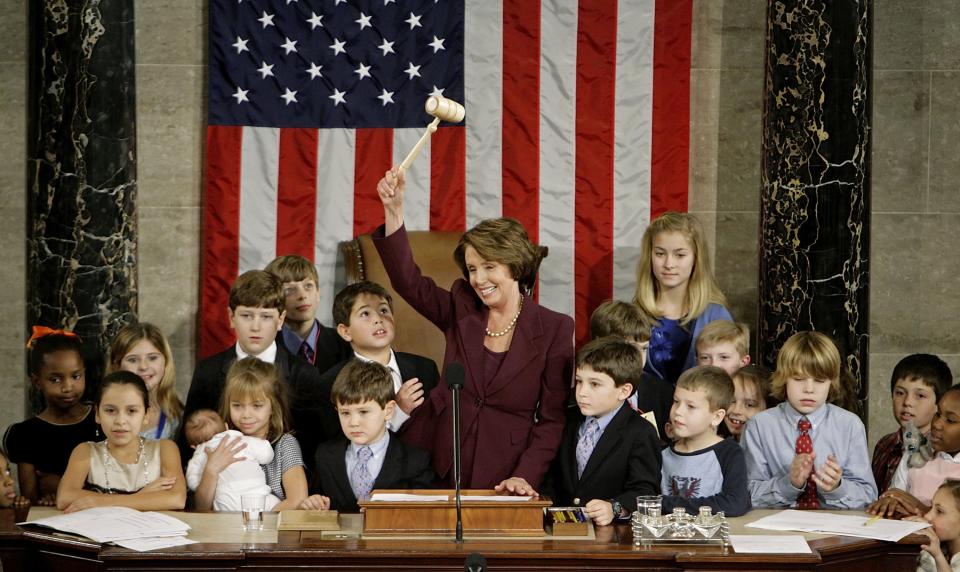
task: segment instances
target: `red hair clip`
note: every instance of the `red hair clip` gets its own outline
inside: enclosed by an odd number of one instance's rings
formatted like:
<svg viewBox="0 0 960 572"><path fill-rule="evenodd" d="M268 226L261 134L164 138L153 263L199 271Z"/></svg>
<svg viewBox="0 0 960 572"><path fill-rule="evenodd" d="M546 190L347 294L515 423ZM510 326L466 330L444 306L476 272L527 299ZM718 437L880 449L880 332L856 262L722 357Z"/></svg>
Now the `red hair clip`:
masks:
<svg viewBox="0 0 960 572"><path fill-rule="evenodd" d="M32 334L25 347L32 349L34 343L39 339L52 335L60 335L79 339L79 336L73 332L62 329L54 329L43 326L32 326Z"/></svg>

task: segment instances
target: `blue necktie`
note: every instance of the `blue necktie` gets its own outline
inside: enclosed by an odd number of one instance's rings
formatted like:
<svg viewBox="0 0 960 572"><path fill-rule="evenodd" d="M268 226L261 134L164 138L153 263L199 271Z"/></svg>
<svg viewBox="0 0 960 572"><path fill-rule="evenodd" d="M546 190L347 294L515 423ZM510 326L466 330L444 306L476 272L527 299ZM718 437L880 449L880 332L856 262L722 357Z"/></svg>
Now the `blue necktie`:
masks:
<svg viewBox="0 0 960 572"><path fill-rule="evenodd" d="M585 427L583 435L579 440L576 449L576 456L578 477L582 476L583 472L596 444L600 429L599 422L596 418L592 417L585 421Z"/></svg>
<svg viewBox="0 0 960 572"><path fill-rule="evenodd" d="M372 459L373 455L372 451L369 446L363 446L357 452L358 461L351 472L350 479L353 490L358 501L363 500L368 500L371 492L373 488L374 480L368 469L368 462Z"/></svg>

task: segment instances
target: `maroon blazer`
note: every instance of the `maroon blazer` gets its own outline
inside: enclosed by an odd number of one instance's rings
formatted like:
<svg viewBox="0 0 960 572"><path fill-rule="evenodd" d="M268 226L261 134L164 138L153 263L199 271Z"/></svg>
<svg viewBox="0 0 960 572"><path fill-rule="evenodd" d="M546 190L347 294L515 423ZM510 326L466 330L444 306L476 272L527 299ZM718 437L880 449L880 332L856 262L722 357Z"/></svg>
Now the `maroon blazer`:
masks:
<svg viewBox="0 0 960 572"><path fill-rule="evenodd" d="M507 478L517 475L538 488L559 448L565 420L565 403L573 379L574 357L574 323L571 317L541 307L529 297L525 297L510 347L496 375L487 383L484 372L485 354L484 341L488 310L465 279L456 280L449 291L437 286L433 280L423 276L414 261L404 226L387 238L382 225L374 234L374 242L395 290L415 309L445 333L446 341L443 372L451 361L463 364L465 371L465 386L461 393L462 487L467 488L491 488ZM451 394L444 381L421 407L429 409L409 421L414 424L406 430L405 440L431 451L435 469L443 482L453 483L452 417Z"/></svg>

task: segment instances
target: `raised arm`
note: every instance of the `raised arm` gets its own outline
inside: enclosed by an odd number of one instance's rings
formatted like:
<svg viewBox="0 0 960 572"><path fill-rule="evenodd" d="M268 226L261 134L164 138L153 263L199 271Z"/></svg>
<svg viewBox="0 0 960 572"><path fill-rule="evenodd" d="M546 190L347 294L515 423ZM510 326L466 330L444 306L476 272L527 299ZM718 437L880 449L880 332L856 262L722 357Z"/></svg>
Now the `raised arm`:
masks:
<svg viewBox="0 0 960 572"><path fill-rule="evenodd" d="M384 207L385 223L385 236L390 236L404 224L403 211L403 200L405 188L405 171L398 165L385 173L384 177L378 182L377 189L378 194Z"/></svg>

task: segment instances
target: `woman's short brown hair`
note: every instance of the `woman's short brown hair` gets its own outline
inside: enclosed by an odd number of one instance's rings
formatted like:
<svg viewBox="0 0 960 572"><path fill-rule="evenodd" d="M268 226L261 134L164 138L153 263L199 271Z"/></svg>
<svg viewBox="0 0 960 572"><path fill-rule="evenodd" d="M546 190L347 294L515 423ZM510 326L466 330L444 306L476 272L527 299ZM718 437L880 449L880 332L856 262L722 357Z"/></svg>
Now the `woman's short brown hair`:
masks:
<svg viewBox="0 0 960 572"><path fill-rule="evenodd" d="M547 256L548 248L532 243L523 225L515 219L506 217L484 220L466 232L461 238L453 254L454 259L464 276L469 282L469 273L465 259L465 248L471 246L483 260L502 263L508 267L513 278L518 281L522 292L527 293L532 292L541 260Z"/></svg>

